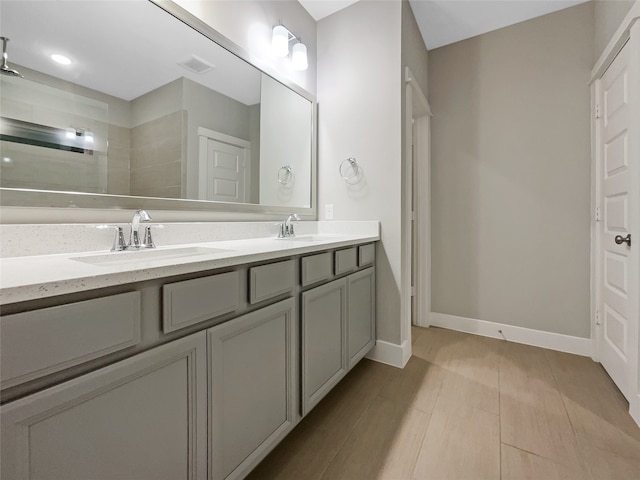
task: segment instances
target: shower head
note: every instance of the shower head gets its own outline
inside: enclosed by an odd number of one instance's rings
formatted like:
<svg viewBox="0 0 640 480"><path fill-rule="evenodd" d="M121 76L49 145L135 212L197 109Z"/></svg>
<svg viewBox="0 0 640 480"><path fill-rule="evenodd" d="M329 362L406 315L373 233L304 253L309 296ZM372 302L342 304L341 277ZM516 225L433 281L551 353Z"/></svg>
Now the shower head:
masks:
<svg viewBox="0 0 640 480"><path fill-rule="evenodd" d="M19 72L9 67L7 62L8 58L7 49L7 43L10 39L6 37L0 37L0 39L2 42L2 63L0 66L0 73L5 75L23 77Z"/></svg>

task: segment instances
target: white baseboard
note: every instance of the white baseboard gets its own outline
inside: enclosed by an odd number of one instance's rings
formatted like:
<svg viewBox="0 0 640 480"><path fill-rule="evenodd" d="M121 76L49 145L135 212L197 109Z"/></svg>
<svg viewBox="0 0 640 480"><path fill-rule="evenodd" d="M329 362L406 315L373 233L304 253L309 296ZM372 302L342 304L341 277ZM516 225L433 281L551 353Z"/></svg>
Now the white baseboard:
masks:
<svg viewBox="0 0 640 480"><path fill-rule="evenodd" d="M500 339L505 338L509 341L585 356L592 356L593 350L593 344L591 339L571 336L510 325L440 313L430 312L430 325ZM502 330L504 337L497 331Z"/></svg>
<svg viewBox="0 0 640 480"><path fill-rule="evenodd" d="M640 395L637 395L635 399L632 399L632 401L630 401L630 406L629 411L630 415L639 427L640 427Z"/></svg>
<svg viewBox="0 0 640 480"><path fill-rule="evenodd" d="M411 342L407 339L400 345L387 342L381 340L377 340L375 345L367 355L366 358L403 369L411 356Z"/></svg>

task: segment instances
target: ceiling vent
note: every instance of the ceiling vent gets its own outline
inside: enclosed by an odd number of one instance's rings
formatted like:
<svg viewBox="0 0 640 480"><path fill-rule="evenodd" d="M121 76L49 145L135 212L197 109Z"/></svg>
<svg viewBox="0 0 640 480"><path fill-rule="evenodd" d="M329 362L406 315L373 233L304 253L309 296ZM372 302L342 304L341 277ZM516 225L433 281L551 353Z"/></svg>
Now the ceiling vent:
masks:
<svg viewBox="0 0 640 480"><path fill-rule="evenodd" d="M215 65L209 63L195 55L191 55L187 60L177 63L182 67L192 72L200 74L207 72L215 67Z"/></svg>

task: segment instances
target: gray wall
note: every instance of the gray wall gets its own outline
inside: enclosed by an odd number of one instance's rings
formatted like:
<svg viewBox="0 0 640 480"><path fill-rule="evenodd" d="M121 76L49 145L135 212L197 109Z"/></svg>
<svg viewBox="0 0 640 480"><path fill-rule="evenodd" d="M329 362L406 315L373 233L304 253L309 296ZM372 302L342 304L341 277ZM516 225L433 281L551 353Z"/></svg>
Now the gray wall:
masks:
<svg viewBox="0 0 640 480"><path fill-rule="evenodd" d="M599 57L620 24L636 0L595 0L595 27L594 50L594 63Z"/></svg>
<svg viewBox="0 0 640 480"><path fill-rule="evenodd" d="M267 75L263 75L261 84L260 123L260 156L261 160L260 191L260 203L264 205L299 206L311 207L311 165L310 161L312 149L311 135L312 127L312 104L306 99L293 93L289 89ZM290 183L282 184L278 182L280 171L283 166L292 167L293 179L285 179ZM290 121L283 122L283 117Z"/></svg>
<svg viewBox="0 0 640 480"><path fill-rule="evenodd" d="M590 189L590 95L588 83L593 62L594 5L590 2L431 51L429 57L429 85L432 110L432 311L589 338Z"/></svg>
<svg viewBox="0 0 640 480"><path fill-rule="evenodd" d="M319 113L318 180L319 218L324 219L324 205L334 204L334 219L339 220L380 220L382 245L377 251L377 335L379 339L396 344L401 344L400 302L401 222L401 1L360 1L318 22L318 93ZM349 186L338 174L339 163L349 157L356 157L363 174L359 182Z"/></svg>

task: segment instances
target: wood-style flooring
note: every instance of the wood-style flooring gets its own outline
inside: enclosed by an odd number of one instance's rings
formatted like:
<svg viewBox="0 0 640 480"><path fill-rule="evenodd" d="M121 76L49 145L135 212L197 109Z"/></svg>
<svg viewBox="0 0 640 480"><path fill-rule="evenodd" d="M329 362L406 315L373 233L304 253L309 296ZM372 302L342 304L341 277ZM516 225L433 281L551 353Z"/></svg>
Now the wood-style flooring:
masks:
<svg viewBox="0 0 640 480"><path fill-rule="evenodd" d="M513 479L640 480L640 430L627 413L628 405L600 365L588 358L437 328L422 329L413 327L413 356L403 370L366 360L361 361L344 379L248 477L252 480L306 480L323 479L372 480L415 480Z"/></svg>

